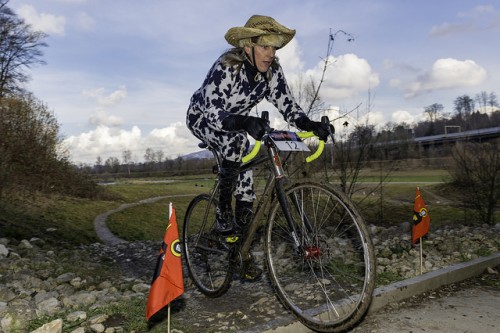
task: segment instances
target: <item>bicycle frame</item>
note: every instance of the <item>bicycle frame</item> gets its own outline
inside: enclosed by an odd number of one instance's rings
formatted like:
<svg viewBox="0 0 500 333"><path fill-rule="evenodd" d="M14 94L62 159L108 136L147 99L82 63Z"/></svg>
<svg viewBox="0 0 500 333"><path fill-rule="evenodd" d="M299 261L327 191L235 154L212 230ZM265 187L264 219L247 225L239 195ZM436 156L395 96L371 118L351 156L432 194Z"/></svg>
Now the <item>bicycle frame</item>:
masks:
<svg viewBox="0 0 500 333"><path fill-rule="evenodd" d="M283 167L282 161L278 151L269 137L265 136L263 141L267 151L267 156L262 156L242 164L240 168L240 173L266 162L272 162L272 169L267 178L265 187L263 191L260 195L255 209L254 216L245 233L243 242L241 244L239 252L243 261L251 259L250 250L256 232L258 227L258 221L265 217L265 213L269 211L272 200L273 189L276 190L277 197L290 226L296 249L300 250L300 242L297 237L297 232L296 227L289 212L288 204L284 198L284 184L288 179ZM218 167L220 168L222 158L218 152L212 151L217 162ZM213 189L211 196L213 198L217 192L219 181L217 181ZM306 217L305 221L308 229L312 228L308 225Z"/></svg>

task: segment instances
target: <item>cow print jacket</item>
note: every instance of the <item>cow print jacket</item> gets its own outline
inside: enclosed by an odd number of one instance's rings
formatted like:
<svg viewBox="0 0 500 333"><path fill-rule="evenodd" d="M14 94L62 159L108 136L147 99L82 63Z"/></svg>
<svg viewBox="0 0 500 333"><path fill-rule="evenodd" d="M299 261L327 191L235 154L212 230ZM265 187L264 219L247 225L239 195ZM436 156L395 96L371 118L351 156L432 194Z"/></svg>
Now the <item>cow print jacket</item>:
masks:
<svg viewBox="0 0 500 333"><path fill-rule="evenodd" d="M288 123L295 127L295 120L306 115L295 101L286 82L283 71L280 65L276 63L271 66L272 75L269 81L259 73L255 78L257 82L251 87L247 74L249 64L245 63L240 66L228 66L223 63L224 54L214 63L201 87L193 94L187 114L187 126L191 129L202 124L206 125L216 132L224 132L222 122L228 115L249 115L252 108L265 98L276 107Z"/></svg>

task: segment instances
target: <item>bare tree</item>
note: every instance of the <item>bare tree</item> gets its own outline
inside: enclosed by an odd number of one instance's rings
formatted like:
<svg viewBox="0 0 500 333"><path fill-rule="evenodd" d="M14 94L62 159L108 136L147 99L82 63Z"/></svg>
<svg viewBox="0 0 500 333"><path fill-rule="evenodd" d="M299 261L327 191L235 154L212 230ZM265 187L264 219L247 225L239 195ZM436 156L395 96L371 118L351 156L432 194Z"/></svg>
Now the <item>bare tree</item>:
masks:
<svg viewBox="0 0 500 333"><path fill-rule="evenodd" d="M310 113L314 108L314 107L319 101L319 93L321 89L323 82L324 82L327 69L334 59L332 58L334 43L338 35L342 35L346 37L348 42L354 41L354 37L349 33L348 33L343 30L338 30L334 33L330 30L329 38L327 46L327 50L325 58L323 58L323 68L321 77L317 85L311 82L311 88L312 97L310 101L309 105L306 110L306 113Z"/></svg>
<svg viewBox="0 0 500 333"><path fill-rule="evenodd" d="M481 108L485 109L488 104L488 100L489 96L487 92L483 91L482 91L476 95L474 99L479 108Z"/></svg>
<svg viewBox="0 0 500 333"><path fill-rule="evenodd" d="M119 172L120 164L119 159L116 157L108 157L106 160L104 165L107 172L111 173L115 173L115 174Z"/></svg>
<svg viewBox="0 0 500 333"><path fill-rule="evenodd" d="M23 91L22 84L29 80L29 75L24 71L35 64L42 64L46 63L42 59L43 54L40 48L48 46L43 40L48 35L40 31L33 31L30 25L26 24L23 19L18 17L7 5L9 0L0 0L0 97L13 93Z"/></svg>
<svg viewBox="0 0 500 333"><path fill-rule="evenodd" d="M148 147L145 152L144 157L145 162L148 168L148 169L152 170L154 166L154 164L156 160L156 154L153 149Z"/></svg>
<svg viewBox="0 0 500 333"><path fill-rule="evenodd" d="M424 113L426 113L428 115L429 119L431 122L435 122L439 117L441 115L444 108L442 104L436 103L434 103L424 108Z"/></svg>
<svg viewBox="0 0 500 333"><path fill-rule="evenodd" d="M131 173L130 166L130 165L132 161L132 154L131 150L127 149L122 152L122 156L123 162L126 166L127 168L127 173L129 177Z"/></svg>
<svg viewBox="0 0 500 333"><path fill-rule="evenodd" d="M157 150L155 154L156 155L156 159L158 164L158 169L161 169L161 165L163 161L165 154L162 150Z"/></svg>
<svg viewBox="0 0 500 333"><path fill-rule="evenodd" d="M444 108L442 104L436 103L434 103L424 108L424 113L428 115L430 123L429 129L428 133L425 134L429 135L433 135L436 134L435 131L435 123L438 118L441 114Z"/></svg>
<svg viewBox="0 0 500 333"><path fill-rule="evenodd" d="M95 167L97 168L97 173L101 173L102 171L103 164L103 160L101 156L97 156L95 163Z"/></svg>
<svg viewBox="0 0 500 333"><path fill-rule="evenodd" d="M492 107L493 108L497 107L498 109L499 105L496 94L493 92L491 92L488 97L488 106Z"/></svg>
<svg viewBox="0 0 500 333"><path fill-rule="evenodd" d="M453 157L454 163L449 169L451 180L449 184L458 189L461 200L465 207L469 207L475 210L479 215L482 221L491 225L495 224L494 217L495 208L500 196L500 140L480 143L465 143L457 144L453 151Z"/></svg>
<svg viewBox="0 0 500 333"><path fill-rule="evenodd" d="M474 110L475 106L475 104L472 98L471 98L467 95L464 95L457 97L454 102L454 109L458 118L462 121L465 121L470 115Z"/></svg>

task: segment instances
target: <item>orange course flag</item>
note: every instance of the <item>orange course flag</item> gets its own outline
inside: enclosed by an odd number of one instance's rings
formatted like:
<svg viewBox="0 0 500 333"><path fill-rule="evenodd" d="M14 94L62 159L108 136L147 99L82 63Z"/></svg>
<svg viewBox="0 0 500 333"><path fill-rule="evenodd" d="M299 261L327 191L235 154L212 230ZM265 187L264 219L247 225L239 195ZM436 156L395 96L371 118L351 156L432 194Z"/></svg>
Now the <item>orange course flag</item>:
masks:
<svg viewBox="0 0 500 333"><path fill-rule="evenodd" d="M171 207L171 213L169 221L160 250L150 290L146 307L146 317L148 320L157 312L176 298L183 294L184 290L184 285L181 258L181 252L178 229L176 218L175 208Z"/></svg>
<svg viewBox="0 0 500 333"><path fill-rule="evenodd" d="M412 233L412 244L415 244L418 240L429 232L430 226L430 217L427 209L418 187L417 186L414 205Z"/></svg>

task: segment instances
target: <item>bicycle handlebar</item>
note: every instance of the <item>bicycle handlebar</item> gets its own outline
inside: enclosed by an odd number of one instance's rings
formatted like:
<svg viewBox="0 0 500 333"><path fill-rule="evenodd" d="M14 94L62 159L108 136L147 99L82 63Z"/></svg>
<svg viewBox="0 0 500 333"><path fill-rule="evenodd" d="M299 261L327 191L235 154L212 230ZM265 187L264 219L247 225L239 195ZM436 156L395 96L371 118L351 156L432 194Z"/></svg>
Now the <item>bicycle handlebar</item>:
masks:
<svg viewBox="0 0 500 333"><path fill-rule="evenodd" d="M306 162L308 163L313 161L319 157L323 152L325 144L325 140L319 140L318 148L317 148L315 152L307 157L306 158ZM312 132L297 132L296 134L301 138L308 138L313 137L316 135Z"/></svg>
<svg viewBox="0 0 500 333"><path fill-rule="evenodd" d="M248 162L254 158L259 153L261 146L261 140L257 140L252 150L247 155L243 156L242 161L244 163ZM324 149L325 141L323 140L319 140L319 144L317 150L312 154L305 158L307 163L308 163L313 161L319 157L322 153ZM299 138L303 139L307 138L316 137L316 135L311 131L307 132L295 132ZM269 122L269 111L262 111L261 118ZM327 116L323 116L320 121L325 124L329 124L329 120ZM333 141L333 132L331 132L332 139Z"/></svg>
<svg viewBox="0 0 500 333"><path fill-rule="evenodd" d="M242 162L244 163L248 162L254 158L259 153L261 146L261 141L256 141L254 146L250 152L250 153L246 155L242 158ZM313 161L319 157L322 153L324 149L325 141L321 140L319 140L319 144L317 150L312 154L307 157L306 158L306 162L308 163ZM312 131L310 132L296 132L297 136L299 136L301 139L314 137L316 136Z"/></svg>
<svg viewBox="0 0 500 333"><path fill-rule="evenodd" d="M248 162L253 159L257 155L260 150L261 145L261 141L256 141L254 146L250 152L250 153L242 157L242 162L244 163Z"/></svg>

